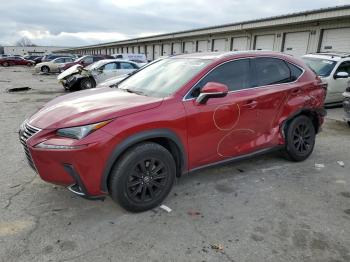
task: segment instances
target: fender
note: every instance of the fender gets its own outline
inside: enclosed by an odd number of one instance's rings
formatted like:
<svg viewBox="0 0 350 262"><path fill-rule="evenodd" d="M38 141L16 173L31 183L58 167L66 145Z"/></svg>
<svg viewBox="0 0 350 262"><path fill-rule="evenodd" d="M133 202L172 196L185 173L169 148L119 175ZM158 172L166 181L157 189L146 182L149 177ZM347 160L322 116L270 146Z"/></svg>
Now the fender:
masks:
<svg viewBox="0 0 350 262"><path fill-rule="evenodd" d="M284 139L285 137L285 128L288 122L292 119L301 114L310 115L310 114L317 117L318 125L320 125L320 119L321 118L326 116L327 115L327 111L323 108L303 108L298 110L292 114L282 122L281 127L281 131ZM317 135L318 132L319 134L320 129L320 126L315 130Z"/></svg>
<svg viewBox="0 0 350 262"><path fill-rule="evenodd" d="M108 193L108 187L107 183L110 172L111 171L116 160L130 147L140 142L155 138L165 138L171 140L176 145L180 152L180 157L181 173L184 173L187 168L187 155L185 152L185 150L180 138L178 136L174 131L167 129L153 129L131 135L120 143L116 145L111 154L107 162L102 176L101 183L101 192Z"/></svg>

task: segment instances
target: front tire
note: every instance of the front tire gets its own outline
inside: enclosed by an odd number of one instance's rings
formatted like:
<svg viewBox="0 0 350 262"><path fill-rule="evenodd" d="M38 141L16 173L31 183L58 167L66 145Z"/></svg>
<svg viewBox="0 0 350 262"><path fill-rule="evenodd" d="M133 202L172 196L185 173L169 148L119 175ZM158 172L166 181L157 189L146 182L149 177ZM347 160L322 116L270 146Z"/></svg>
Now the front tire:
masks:
<svg viewBox="0 0 350 262"><path fill-rule="evenodd" d="M50 68L47 66L42 66L41 68L41 72L47 74L50 72Z"/></svg>
<svg viewBox="0 0 350 262"><path fill-rule="evenodd" d="M156 207L161 204L170 192L175 180L176 172L176 167L174 159L169 151L161 145L155 143L147 142L135 146L126 151L114 167L111 173L109 181L109 189L112 199L117 202L125 209L132 212L142 212Z"/></svg>
<svg viewBox="0 0 350 262"><path fill-rule="evenodd" d="M315 136L316 138L315 128L312 121L309 117L302 115L291 120L287 127L286 134L286 146L285 150L286 152L287 158L293 161L302 161L306 159L310 156L313 151L315 143Z"/></svg>
<svg viewBox="0 0 350 262"><path fill-rule="evenodd" d="M86 79L82 79L80 83L80 89L82 90L94 88L96 85L94 80L90 78L84 78Z"/></svg>
<svg viewBox="0 0 350 262"><path fill-rule="evenodd" d="M5 62L2 64L4 67L8 67L9 65L9 63L7 62Z"/></svg>

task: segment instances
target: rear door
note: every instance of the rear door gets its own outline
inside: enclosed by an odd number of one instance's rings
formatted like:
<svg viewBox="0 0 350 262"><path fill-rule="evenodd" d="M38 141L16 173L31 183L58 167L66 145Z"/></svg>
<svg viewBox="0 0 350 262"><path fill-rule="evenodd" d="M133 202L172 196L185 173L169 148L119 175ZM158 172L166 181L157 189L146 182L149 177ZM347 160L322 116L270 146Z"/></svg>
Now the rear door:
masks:
<svg viewBox="0 0 350 262"><path fill-rule="evenodd" d="M183 103L187 113L190 169L237 156L248 153L255 150L256 138L256 123L257 117L255 108L257 107L257 98L253 89L251 89L250 75L251 75L250 59L241 59L224 63L214 69L195 85L191 91L185 98ZM199 93L199 91L207 82L217 82L225 84L229 87L230 91L226 97L209 99L206 104L198 104L195 100Z"/></svg>
<svg viewBox="0 0 350 262"><path fill-rule="evenodd" d="M299 78L303 71L301 69L282 60L277 58L262 57L252 59L253 72L253 83L255 91L258 97L257 100L257 125L260 127L257 129L258 143L261 146L275 145L279 142L277 140L279 131L279 118L284 105L291 96L304 96L300 88L300 84L295 81ZM301 99L308 99L305 96Z"/></svg>

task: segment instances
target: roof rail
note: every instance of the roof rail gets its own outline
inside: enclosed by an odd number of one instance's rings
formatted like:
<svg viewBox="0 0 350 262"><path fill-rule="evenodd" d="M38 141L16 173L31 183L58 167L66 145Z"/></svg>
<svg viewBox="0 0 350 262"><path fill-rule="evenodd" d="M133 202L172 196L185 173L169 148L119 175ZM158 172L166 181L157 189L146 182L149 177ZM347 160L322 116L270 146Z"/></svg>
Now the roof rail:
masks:
<svg viewBox="0 0 350 262"><path fill-rule="evenodd" d="M324 55L328 55L334 57L338 57L343 58L350 57L350 52L341 52L335 51L331 51L329 52L324 52L312 53L315 54Z"/></svg>

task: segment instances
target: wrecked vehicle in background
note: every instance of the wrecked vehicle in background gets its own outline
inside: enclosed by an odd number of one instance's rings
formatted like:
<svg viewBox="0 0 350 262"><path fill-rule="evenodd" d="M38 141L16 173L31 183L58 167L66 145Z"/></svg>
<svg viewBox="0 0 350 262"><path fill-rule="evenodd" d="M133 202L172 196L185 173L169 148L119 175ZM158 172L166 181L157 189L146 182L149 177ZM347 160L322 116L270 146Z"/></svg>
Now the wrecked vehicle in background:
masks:
<svg viewBox="0 0 350 262"><path fill-rule="evenodd" d="M94 63L101 60L108 59L113 59L114 57L107 55L86 55L79 58L78 58L72 62L65 63L60 65L59 67L60 71L62 71L66 70L71 67L75 65L80 65L83 67L85 67Z"/></svg>
<svg viewBox="0 0 350 262"><path fill-rule="evenodd" d="M57 78L66 90L78 90L94 88L97 85L113 77L124 75L126 75L140 68L138 64L133 62L115 59L106 59L94 63L84 68L84 67L80 65L75 65L66 70L60 74Z"/></svg>

